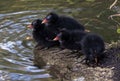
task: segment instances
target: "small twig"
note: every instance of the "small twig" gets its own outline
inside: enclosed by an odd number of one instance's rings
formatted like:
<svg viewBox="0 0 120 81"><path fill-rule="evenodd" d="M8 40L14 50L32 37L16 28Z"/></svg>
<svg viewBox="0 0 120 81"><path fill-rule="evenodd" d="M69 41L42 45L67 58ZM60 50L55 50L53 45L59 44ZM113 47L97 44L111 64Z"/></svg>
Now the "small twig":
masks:
<svg viewBox="0 0 120 81"><path fill-rule="evenodd" d="M107 18L110 19L111 19L117 23L118 23L119 26L120 24L117 20L113 19L113 17L120 16L120 14L114 14L112 15L111 15Z"/></svg>
<svg viewBox="0 0 120 81"><path fill-rule="evenodd" d="M118 0L116 0L110 5L109 9L111 10L112 7L116 5L114 4L116 4Z"/></svg>
<svg viewBox="0 0 120 81"><path fill-rule="evenodd" d="M116 16L120 16L120 14L112 14L114 15L110 15L109 18L112 18Z"/></svg>

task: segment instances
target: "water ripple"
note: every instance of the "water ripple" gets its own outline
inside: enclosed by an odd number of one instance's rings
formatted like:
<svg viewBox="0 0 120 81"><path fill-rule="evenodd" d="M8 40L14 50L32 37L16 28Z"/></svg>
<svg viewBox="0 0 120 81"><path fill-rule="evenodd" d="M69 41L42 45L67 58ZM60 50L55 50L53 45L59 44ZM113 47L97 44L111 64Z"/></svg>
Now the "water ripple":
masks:
<svg viewBox="0 0 120 81"><path fill-rule="evenodd" d="M9 41L6 43L0 43L0 48L8 51L12 53L18 53L18 51L13 49L15 44L15 42Z"/></svg>
<svg viewBox="0 0 120 81"><path fill-rule="evenodd" d="M32 50L33 49L35 44L34 44L32 40L31 41L27 40L26 41L26 37L31 35L31 31L26 28L27 25L33 20L37 18L38 18L38 13L42 12L46 12L44 10L40 11L40 10L36 11L23 11L11 13L4 14L0 14L0 36L1 34L0 43L0 54L1 58L0 63L1 61L0 68L3 71L5 71L9 73L5 75L9 77L9 81L34 81L34 79L47 78L52 77L44 71L46 71L46 69L45 68L41 69L39 69L35 66L32 65L34 65L32 61L30 59L34 58L33 57ZM7 78L3 76L2 77L2 73L0 73L1 74L0 81L7 81Z"/></svg>

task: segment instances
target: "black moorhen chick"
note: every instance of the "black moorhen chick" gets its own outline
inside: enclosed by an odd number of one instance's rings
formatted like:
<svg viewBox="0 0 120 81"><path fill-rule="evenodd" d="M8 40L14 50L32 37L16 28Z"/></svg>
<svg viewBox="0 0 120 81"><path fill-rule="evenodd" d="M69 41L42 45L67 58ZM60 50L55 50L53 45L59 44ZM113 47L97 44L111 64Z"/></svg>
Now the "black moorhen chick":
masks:
<svg viewBox="0 0 120 81"><path fill-rule="evenodd" d="M53 12L49 13L43 20L42 23L44 23L45 24L47 29L56 33L57 34L60 32L58 31L64 28L68 29L69 30L73 30L77 29L83 31L85 30L84 26L82 25L72 18L64 16L60 16Z"/></svg>
<svg viewBox="0 0 120 81"><path fill-rule="evenodd" d="M43 48L48 48L54 46L59 45L59 42L57 41L49 41L51 40L57 35L55 34L54 33L49 31L50 30L45 29L45 24L41 24L42 22L42 20L38 19L37 19L35 20L27 27L32 28L33 28L33 30L32 34L34 39L37 43L36 47L39 46L41 46L41 50Z"/></svg>
<svg viewBox="0 0 120 81"><path fill-rule="evenodd" d="M96 34L84 32L85 31L73 30L75 31L65 30L65 29L61 31L54 39L55 40L59 40L60 44L63 48L66 48L72 50L78 50L78 51L82 49L82 51L85 55L85 60L84 58L81 62L84 60L86 61L86 64L94 64L98 65L99 61L101 60L105 57L104 53L103 53L105 49L105 45L103 39L103 38ZM78 57L81 55L76 56Z"/></svg>
<svg viewBox="0 0 120 81"><path fill-rule="evenodd" d="M54 41L59 40L60 44L62 48L66 48L72 50L81 50L81 41L83 38L87 33L83 31L77 30L72 30L74 31L63 29L62 29L58 35L53 39Z"/></svg>
<svg viewBox="0 0 120 81"><path fill-rule="evenodd" d="M82 50L85 55L85 58L86 64L90 65L88 64L98 65L99 62L100 64L100 62L105 56L105 54L103 53L105 49L105 46L104 41L102 37L96 34L90 33L88 34L83 38L81 42Z"/></svg>

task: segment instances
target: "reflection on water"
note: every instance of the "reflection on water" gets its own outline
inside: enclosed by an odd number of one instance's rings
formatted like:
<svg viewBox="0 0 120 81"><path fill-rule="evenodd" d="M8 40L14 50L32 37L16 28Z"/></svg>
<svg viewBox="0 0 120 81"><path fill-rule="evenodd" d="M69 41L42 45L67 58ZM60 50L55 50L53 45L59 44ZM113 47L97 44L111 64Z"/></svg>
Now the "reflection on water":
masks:
<svg viewBox="0 0 120 81"><path fill-rule="evenodd" d="M49 12L54 10L55 11L61 14L64 14L75 18L83 24L86 28L90 30L98 33L102 35L105 39L105 41L110 42L111 40L115 40L119 39L119 35L116 32L116 23L108 19L108 16L116 12L114 11L111 11L107 9L108 5L113 2L111 2L106 5L106 1L86 0L87 1L80 0L82 1L76 0L75 1L69 0L48 0L48 3L45 2L47 1L41 0L14 0L9 0L3 1L1 0L0 3L2 5L1 10L0 8L2 14L0 14L0 62L0 81L5 81L9 80L14 81L40 81L38 80L47 81L45 80L50 81L49 78L51 77L46 71L47 68L39 69L36 67L32 65L34 65L32 61L29 59L33 59L33 54L32 50L34 47L35 43L31 40L27 40L26 37L31 36L31 30L27 29L26 26L32 21L37 18L43 18ZM120 9L119 6L116 7L118 7L117 9ZM6 6L4 5L9 4Z"/></svg>
<svg viewBox="0 0 120 81"><path fill-rule="evenodd" d="M35 67L33 63L30 59L33 59L32 49L34 48L34 44L31 40L27 40L26 38L27 36L31 36L31 30L27 29L26 27L30 22L30 21L34 20L37 16L38 15L32 15L32 11L30 15L25 15L31 12L29 11L22 11L24 12L19 12L4 14L1 15L0 20L0 36L1 34L0 43L0 54L1 60L0 58L1 65L0 63L1 74L1 78L0 76L1 81L5 81L9 80L14 81L33 81L36 79L41 79L51 77L48 73L45 72L45 68L43 69L39 69L36 67ZM36 13L38 13L37 10Z"/></svg>

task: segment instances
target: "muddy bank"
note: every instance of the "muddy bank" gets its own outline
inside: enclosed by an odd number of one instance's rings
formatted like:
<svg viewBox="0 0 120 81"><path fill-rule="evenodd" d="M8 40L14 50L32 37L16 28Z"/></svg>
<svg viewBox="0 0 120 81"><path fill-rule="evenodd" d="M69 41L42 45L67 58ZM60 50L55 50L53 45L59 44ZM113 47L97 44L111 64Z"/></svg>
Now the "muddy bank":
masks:
<svg viewBox="0 0 120 81"><path fill-rule="evenodd" d="M57 79L59 81L120 81L120 49L120 41L116 42L114 42L110 44L106 44L106 49L105 53L107 56L107 58L105 58L102 64L102 65L95 67L90 67L83 63L79 63L84 57L84 55L80 53L81 57L78 59L74 56L79 53L71 53L71 51L66 49L62 50L56 47L48 49L38 50L39 49L34 49L34 64L39 67L41 68L46 65L50 66L48 70L48 71L53 77L53 79Z"/></svg>

